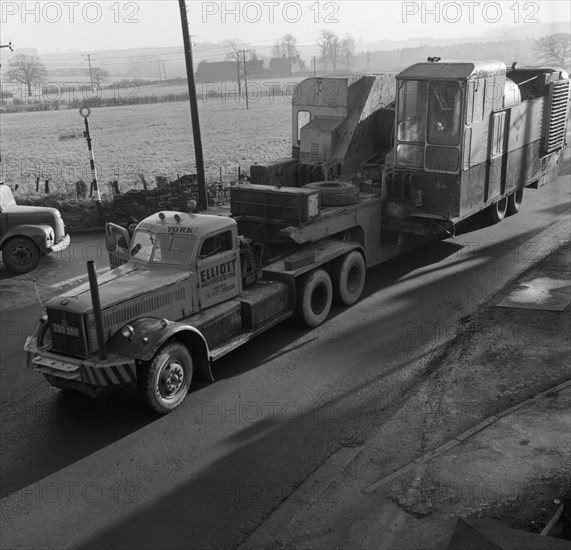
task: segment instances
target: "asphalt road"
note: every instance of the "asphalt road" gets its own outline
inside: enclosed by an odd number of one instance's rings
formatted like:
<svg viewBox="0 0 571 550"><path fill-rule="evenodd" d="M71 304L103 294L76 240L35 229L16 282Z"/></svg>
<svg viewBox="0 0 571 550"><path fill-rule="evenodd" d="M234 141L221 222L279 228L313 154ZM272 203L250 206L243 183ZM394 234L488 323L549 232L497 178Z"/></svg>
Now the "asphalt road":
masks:
<svg viewBox="0 0 571 550"><path fill-rule="evenodd" d="M4 541L22 541L26 547L78 546L88 548L227 548L235 546L328 457L341 446L359 444L367 435L370 423L403 394L428 367L433 353L454 335L459 322L504 285L570 237L571 228L569 162L565 162L564 175L540 190L527 190L521 213L489 228L481 216L472 220L455 239L432 243L370 270L363 299L350 309L336 308L327 322L316 330L303 330L288 321L222 359L215 366L215 384L197 383L181 407L164 418L148 412L129 388L95 401L82 396L67 396L48 386L38 373L27 370L21 346L39 310L36 304L2 310L0 463ZM84 272L84 262L71 259L67 262L43 262L36 274L41 294L56 290L57 277L77 277ZM0 292L20 293L18 285L22 280L22 305L35 301L30 275L6 279L0 269ZM104 249L102 236L83 241L83 250ZM98 269L105 267L104 257L96 261Z"/></svg>

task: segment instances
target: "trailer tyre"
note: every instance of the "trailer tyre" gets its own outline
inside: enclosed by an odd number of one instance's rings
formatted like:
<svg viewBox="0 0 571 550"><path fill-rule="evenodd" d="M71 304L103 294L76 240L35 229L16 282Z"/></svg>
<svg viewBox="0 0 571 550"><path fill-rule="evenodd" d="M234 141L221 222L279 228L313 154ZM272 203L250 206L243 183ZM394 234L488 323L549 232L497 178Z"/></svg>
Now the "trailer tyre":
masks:
<svg viewBox="0 0 571 550"><path fill-rule="evenodd" d="M177 408L183 401L187 395L192 377L193 367L191 356L187 348L178 342L168 343L162 348L144 370L138 381L140 393L150 407L159 413L166 414Z"/></svg>
<svg viewBox="0 0 571 550"><path fill-rule="evenodd" d="M338 206L354 204L358 202L359 194L359 188L351 183L350 182L334 181L323 181L319 182L315 182L304 185L304 188L315 189L319 189L319 198L321 206Z"/></svg>
<svg viewBox="0 0 571 550"><path fill-rule="evenodd" d="M2 258L5 265L10 271L21 274L29 272L36 268L40 261L41 257L41 253L37 244L29 238L25 237L14 237L4 244L2 252Z"/></svg>
<svg viewBox="0 0 571 550"><path fill-rule="evenodd" d="M332 278L334 293L334 297L337 302L347 306L352 305L358 301L363 291L366 277L366 269L365 262L362 255L357 251L352 251L335 262L333 266Z"/></svg>
<svg viewBox="0 0 571 550"><path fill-rule="evenodd" d="M331 279L326 271L322 269L318 269L309 273L301 280L298 292L298 306L296 310L296 317L299 323L308 327L315 327L323 323L329 314L332 302L332 284Z"/></svg>
<svg viewBox="0 0 571 550"><path fill-rule="evenodd" d="M521 208L523 201L523 196L524 192L523 187L513 193L508 197L507 210L507 215L513 215L519 212Z"/></svg>
<svg viewBox="0 0 571 550"><path fill-rule="evenodd" d="M505 197L488 207L489 217L492 224L496 224L502 221L505 217L507 210L508 201L507 197Z"/></svg>

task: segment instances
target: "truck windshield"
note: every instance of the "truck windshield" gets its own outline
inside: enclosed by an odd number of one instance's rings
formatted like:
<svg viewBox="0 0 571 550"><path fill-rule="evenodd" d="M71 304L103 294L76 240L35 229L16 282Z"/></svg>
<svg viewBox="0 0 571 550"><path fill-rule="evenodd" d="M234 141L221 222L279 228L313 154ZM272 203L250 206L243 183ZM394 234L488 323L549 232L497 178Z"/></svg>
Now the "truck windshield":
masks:
<svg viewBox="0 0 571 550"><path fill-rule="evenodd" d="M130 255L138 260L155 264L182 265L188 265L193 257L196 241L194 236L186 234L160 233L154 233L142 230L139 230L135 232L131 246Z"/></svg>

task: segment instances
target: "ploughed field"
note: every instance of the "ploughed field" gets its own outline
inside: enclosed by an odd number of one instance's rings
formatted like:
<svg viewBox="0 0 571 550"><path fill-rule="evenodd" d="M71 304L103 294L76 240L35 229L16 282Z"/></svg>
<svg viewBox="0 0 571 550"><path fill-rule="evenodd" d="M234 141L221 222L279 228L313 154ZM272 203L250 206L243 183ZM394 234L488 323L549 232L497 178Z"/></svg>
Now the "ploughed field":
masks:
<svg viewBox="0 0 571 550"><path fill-rule="evenodd" d="M118 106L93 108L89 121L94 155L102 192L107 192L109 181L118 180L122 193L132 188L142 188L140 173L144 176L150 187L155 187L155 176L164 176L174 180L178 175L196 173L189 102L185 101L177 102ZM16 196L35 196L36 176L41 177L40 193L45 179L50 180L50 192L67 193L71 199L75 197L75 181L91 181L87 143L83 136L84 124L78 109L2 114L0 151L2 159L0 175L12 188L19 185ZM222 182L236 179L238 165L247 172L251 164L291 156L291 95L260 96L251 99L248 111L244 99L236 102L234 97L212 97L199 99L199 114L207 181L219 181L222 167Z"/></svg>

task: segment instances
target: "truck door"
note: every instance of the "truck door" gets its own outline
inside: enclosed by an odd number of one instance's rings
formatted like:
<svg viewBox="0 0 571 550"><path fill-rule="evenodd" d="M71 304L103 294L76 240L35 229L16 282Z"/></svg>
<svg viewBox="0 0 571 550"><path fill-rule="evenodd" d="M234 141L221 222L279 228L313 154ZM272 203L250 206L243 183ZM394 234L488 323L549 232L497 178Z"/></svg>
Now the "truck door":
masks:
<svg viewBox="0 0 571 550"><path fill-rule="evenodd" d="M129 232L125 228L110 222L106 222L106 247L108 251L110 266L113 269L127 262L129 258L130 242Z"/></svg>
<svg viewBox="0 0 571 550"><path fill-rule="evenodd" d="M496 197L505 193L506 181L507 131L509 114L507 110L492 113L492 122L490 130L490 136L489 153L487 167L485 195L484 200Z"/></svg>
<svg viewBox="0 0 571 550"><path fill-rule="evenodd" d="M240 291L240 279L238 255L231 230L226 230L205 238L200 249L197 261L199 306L203 309L230 299L238 295Z"/></svg>

